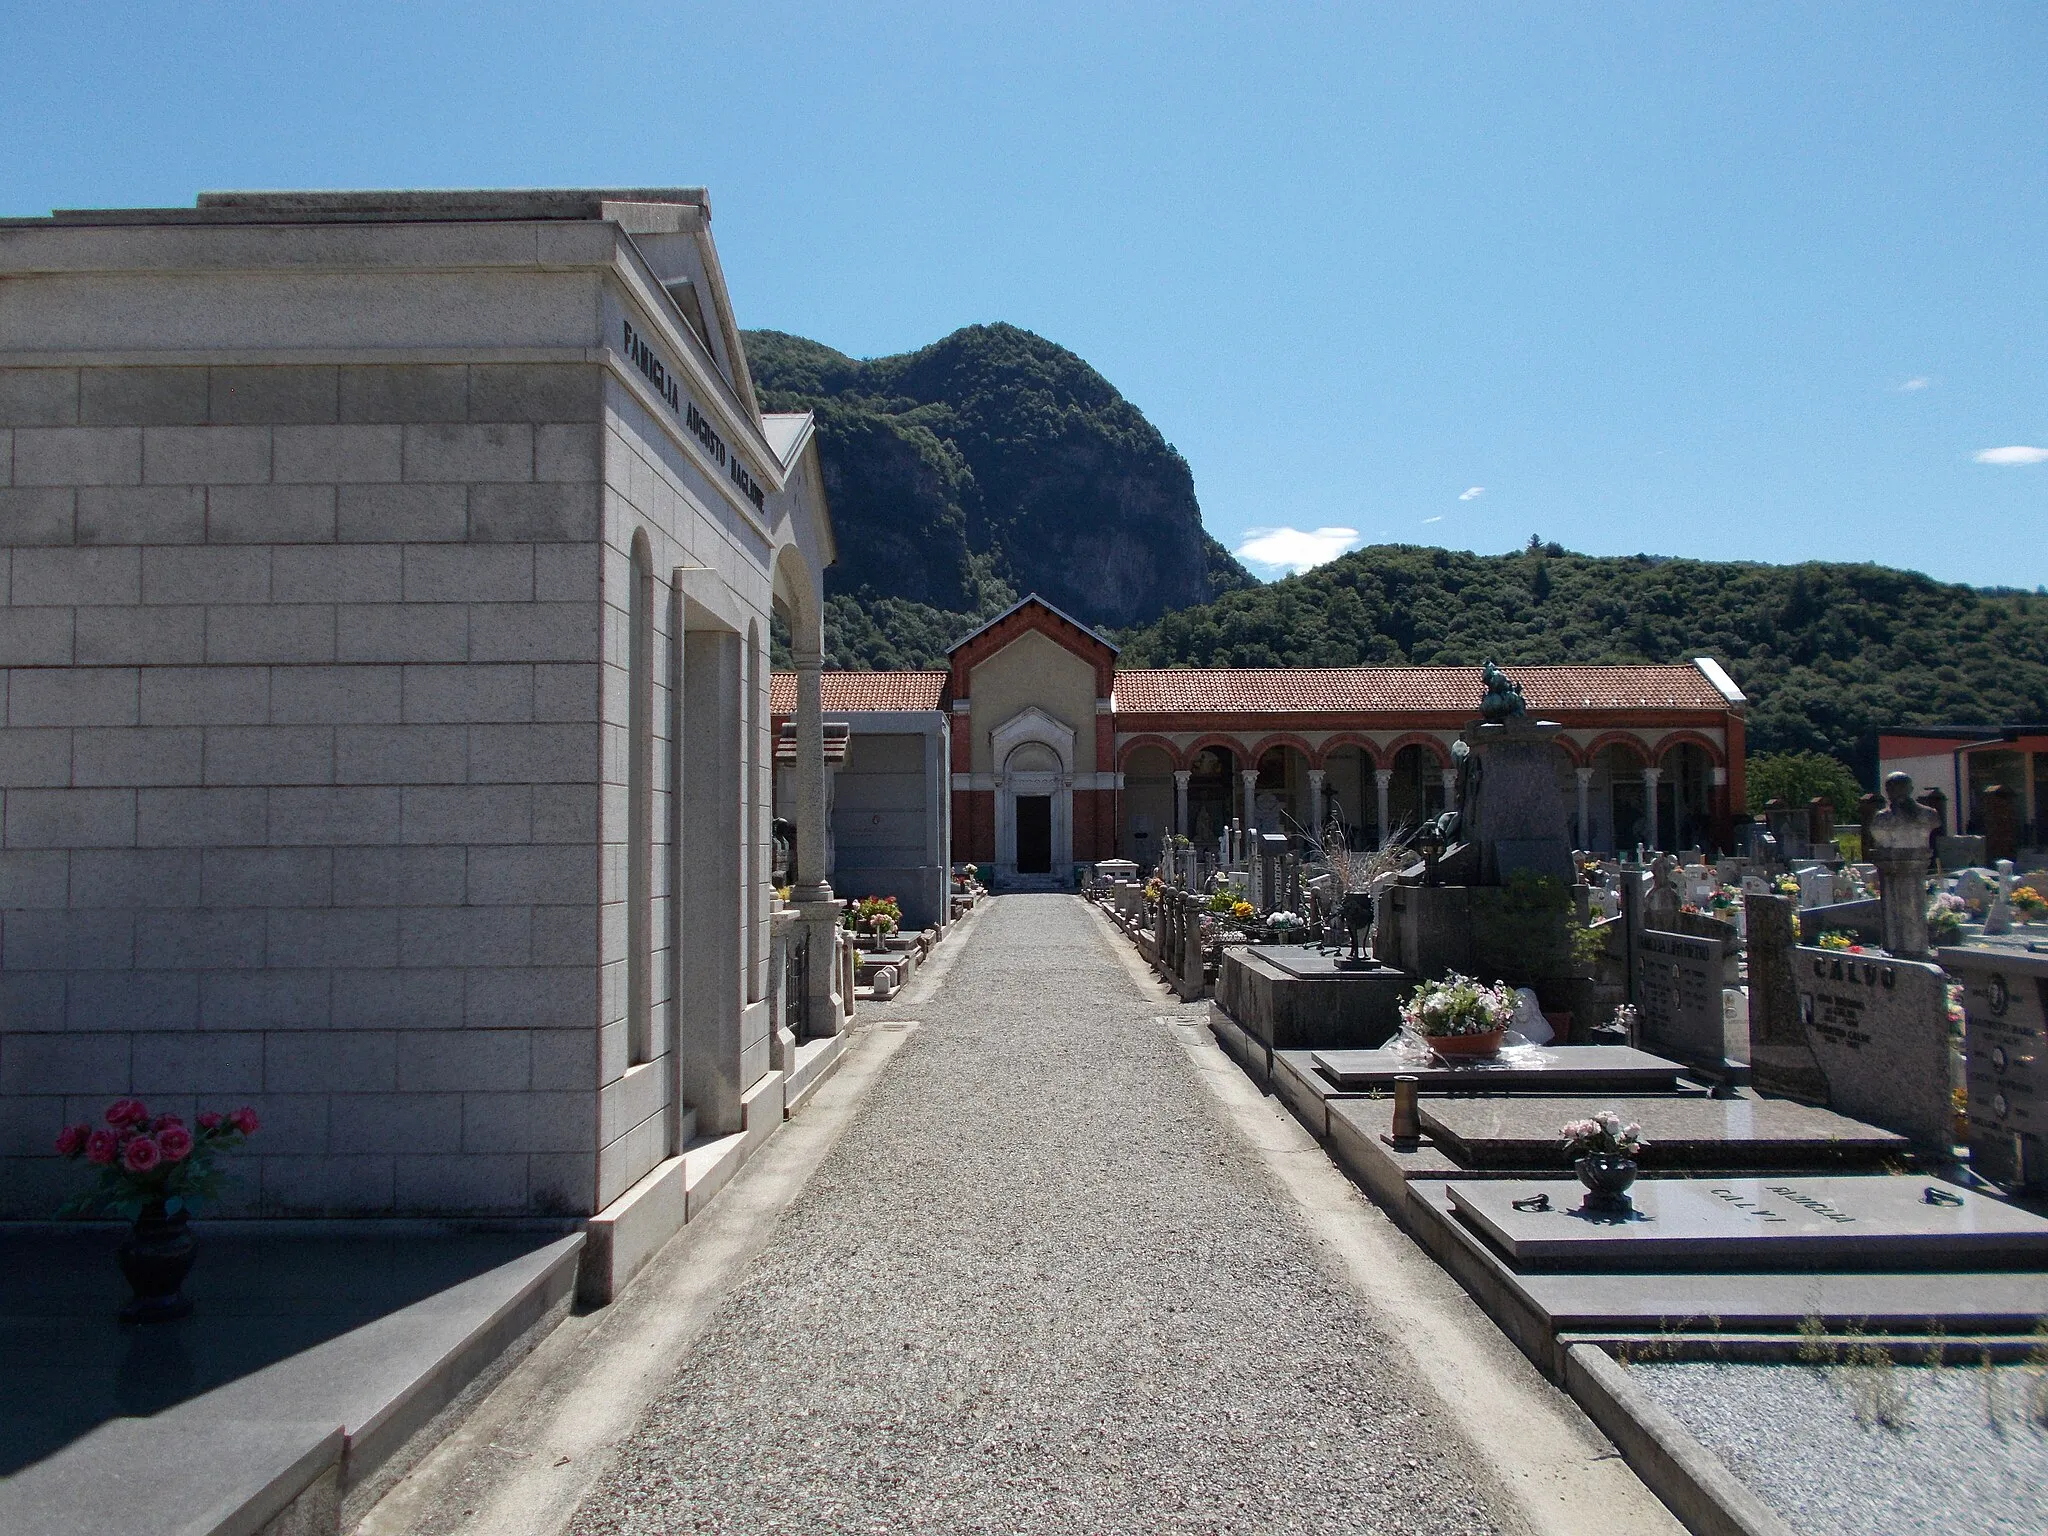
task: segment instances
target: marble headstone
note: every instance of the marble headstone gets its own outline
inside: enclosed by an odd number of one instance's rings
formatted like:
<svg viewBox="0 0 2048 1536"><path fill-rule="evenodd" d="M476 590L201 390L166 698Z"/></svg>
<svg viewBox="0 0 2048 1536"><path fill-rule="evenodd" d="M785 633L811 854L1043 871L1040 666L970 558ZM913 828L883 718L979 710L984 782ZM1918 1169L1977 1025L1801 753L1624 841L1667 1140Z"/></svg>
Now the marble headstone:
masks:
<svg viewBox="0 0 2048 1536"><path fill-rule="evenodd" d="M1718 1071L1726 1064L1722 997L1725 945L1719 940L1645 928L1635 944L1635 997L1644 1049Z"/></svg>
<svg viewBox="0 0 2048 1536"><path fill-rule="evenodd" d="M1802 947L1795 949L1792 970L1802 1028L1827 1087L1827 1104L1838 1112L1902 1133L1929 1152L1944 1153L1952 1146L1951 1068L1945 973L1938 966L1923 962Z"/></svg>
<svg viewBox="0 0 2048 1536"><path fill-rule="evenodd" d="M1943 966L1963 985L1970 1159L1973 1170L2008 1188L2048 1189L2048 957L2001 948L1957 948L1940 951Z"/></svg>
<svg viewBox="0 0 2048 1536"><path fill-rule="evenodd" d="M1820 1104L1828 1103L1828 1086L1800 1020L1800 1004L1793 978L1796 937L1791 899L1771 894L1750 893L1744 901L1749 971L1748 1048L1752 1084L1760 1091Z"/></svg>

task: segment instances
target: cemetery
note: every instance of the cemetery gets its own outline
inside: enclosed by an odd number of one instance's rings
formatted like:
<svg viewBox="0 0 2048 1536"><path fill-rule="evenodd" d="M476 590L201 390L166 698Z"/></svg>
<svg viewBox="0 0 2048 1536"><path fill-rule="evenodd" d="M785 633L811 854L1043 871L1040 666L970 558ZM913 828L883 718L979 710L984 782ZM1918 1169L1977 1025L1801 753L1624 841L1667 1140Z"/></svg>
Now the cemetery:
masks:
<svg viewBox="0 0 2048 1536"><path fill-rule="evenodd" d="M1344 1171L1448 1270L1543 1372L1569 1391L1694 1530L1783 1528L1655 1399L1670 1387L1628 1366L1723 1361L1722 1374L1684 1378L1737 1404L1770 1392L1725 1363L1811 1376L1815 1360L1978 1363L1987 1371L2036 1358L2048 1301L2048 1206L2037 1077L2048 1054L2048 924L2031 927L2048 874L2022 874L2014 857L1983 867L1981 838L1953 833L1943 793L1894 770L1845 839L1827 806L1771 805L1719 844L1650 839L1620 855L1583 847L1561 781L1559 727L1535 718L1513 677L1488 667L1453 752L1458 771L1442 813L1396 829L1373 857L1360 858L1333 825L1323 838L1228 829L1213 853L1168 843L1155 868L1099 863L1092 894L1180 998L1211 998L1211 1028L1231 1058L1289 1109Z"/></svg>
<svg viewBox="0 0 2048 1536"><path fill-rule="evenodd" d="M2041 736L2027 726L1886 737L1888 763L1852 827L1833 805L1744 793L1748 699L1720 662L1620 666L1124 667L1110 637L1034 594L976 621L942 669L826 669L824 572L840 558L809 413L764 410L697 189L207 195L189 209L96 210L0 223L0 272L20 304L0 363L5 489L0 1527L284 1535L349 1531L572 1318L612 1309L716 1200L803 1134L849 1060L880 1062L968 987L983 1021L949 1019L955 1040L1015 1011L964 1070L985 1095L999 1064L1066 1074L1061 1114L1149 1126L1138 1169L1257 1247L1254 1183L1204 1186L1147 1158L1189 1132L1170 1037L1153 1060L1092 1014L1127 958L1144 1003L1270 1096L1694 1531L1783 1525L1678 1419L1741 1415L1816 1361L1850 1361L1881 1420L1912 1395L1881 1372L1910 1364L2031 1373L2048 1404L2048 858L2040 848ZM1057 1155L984 1216L980 1191L938 1188L979 1222L1127 1190L1077 1186ZM922 1179L1019 1177L920 1105L948 1145L895 1159ZM837 1291L776 1325L794 1351L843 1346ZM1057 1136L1025 1080L1002 1079L1010 1135ZM875 1215L865 1238L897 1238L927 1216Z"/></svg>

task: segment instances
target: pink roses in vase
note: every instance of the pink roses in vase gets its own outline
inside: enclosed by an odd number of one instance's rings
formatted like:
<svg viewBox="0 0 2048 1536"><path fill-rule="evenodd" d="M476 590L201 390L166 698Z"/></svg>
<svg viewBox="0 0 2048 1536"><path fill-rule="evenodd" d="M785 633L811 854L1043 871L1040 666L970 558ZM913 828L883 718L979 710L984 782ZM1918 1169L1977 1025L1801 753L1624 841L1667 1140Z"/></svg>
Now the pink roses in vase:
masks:
<svg viewBox="0 0 2048 1536"><path fill-rule="evenodd" d="M56 1139L56 1151L64 1157L84 1160L100 1169L97 1185L65 1202L60 1215L126 1215L134 1225L118 1250L118 1261L134 1295L119 1311L123 1322L162 1323L186 1316L193 1308L181 1287L196 1258L196 1240L189 1228L189 1217L198 1202L215 1196L225 1175L213 1165L218 1154L236 1147L259 1129L258 1116L247 1106L226 1114L211 1112L198 1114L196 1128L188 1128L176 1114L151 1116L142 1101L126 1097L109 1104L99 1128L83 1122L65 1128Z"/></svg>
<svg viewBox="0 0 2048 1536"><path fill-rule="evenodd" d="M67 1158L84 1160L100 1169L98 1184L67 1201L60 1215L112 1214L136 1219L153 1211L160 1218L177 1216L216 1195L224 1176L214 1165L215 1156L239 1145L259 1129L258 1116L246 1106L226 1114L211 1112L199 1114L195 1130L174 1114L151 1116L142 1101L126 1097L109 1104L99 1128L84 1122L66 1127L56 1139L56 1151Z"/></svg>

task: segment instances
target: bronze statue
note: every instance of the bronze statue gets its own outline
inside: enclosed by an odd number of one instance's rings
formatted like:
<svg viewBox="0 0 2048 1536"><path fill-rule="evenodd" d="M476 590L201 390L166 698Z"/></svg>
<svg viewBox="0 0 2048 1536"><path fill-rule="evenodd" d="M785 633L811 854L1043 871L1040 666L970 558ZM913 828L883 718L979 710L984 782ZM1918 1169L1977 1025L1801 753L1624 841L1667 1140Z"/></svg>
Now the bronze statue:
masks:
<svg viewBox="0 0 2048 1536"><path fill-rule="evenodd" d="M1483 665L1482 674L1485 690L1480 705L1481 718L1492 723L1525 718L1527 705L1519 685L1513 682L1495 662L1489 660Z"/></svg>

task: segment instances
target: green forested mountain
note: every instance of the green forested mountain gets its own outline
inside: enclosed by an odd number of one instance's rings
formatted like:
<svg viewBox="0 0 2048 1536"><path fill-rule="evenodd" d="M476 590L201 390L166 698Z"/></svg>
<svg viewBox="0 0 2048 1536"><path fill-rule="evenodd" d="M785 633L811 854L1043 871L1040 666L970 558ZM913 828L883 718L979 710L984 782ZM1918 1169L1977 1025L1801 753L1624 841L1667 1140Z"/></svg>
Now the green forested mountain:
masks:
<svg viewBox="0 0 2048 1536"><path fill-rule="evenodd" d="M973 625L1031 591L1093 623L1132 626L1254 582L1202 526L1188 465L1139 411L1078 356L1025 330L1000 324L965 328L915 353L858 361L810 340L773 331L746 333L747 356L766 410L813 410L841 560L827 574L829 648L833 665L890 667L942 665L944 648Z"/></svg>
<svg viewBox="0 0 2048 1536"><path fill-rule="evenodd" d="M1402 545L1365 548L1301 576L1259 586L1202 527L1188 465L1132 405L1071 351L1013 326L969 326L915 353L862 361L783 332L748 332L748 358L768 410L814 410L841 562L826 574L828 665L856 668L940 667L949 643L1029 590L1119 637L1125 666L1596 663L1717 658L1749 694L1752 752L1820 751L1845 760L1871 783L1878 731L1887 725L2048 719L2048 595L1971 589L1876 565L1813 563L1791 566L1575 555L1552 543L1497 557Z"/></svg>
<svg viewBox="0 0 2048 1536"><path fill-rule="evenodd" d="M1852 763L1868 785L1874 776L1877 732L1888 725L2048 719L2048 595L1982 591L1880 566L1812 563L1788 566L1633 557L1588 557L1533 542L1522 554L1487 556L1410 546L1369 546L1305 574L1174 613L1121 636L1127 666L1438 664L1671 662L1708 654L1721 662L1748 694L1751 751L1818 750Z"/></svg>

